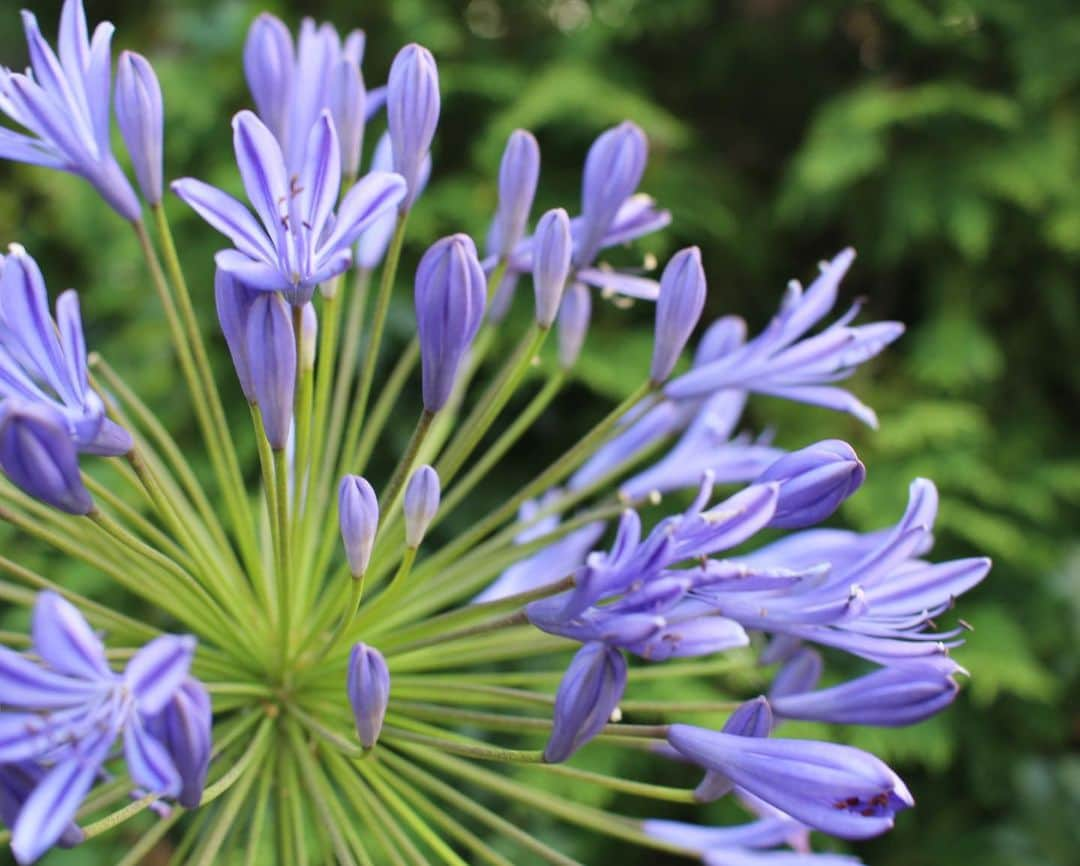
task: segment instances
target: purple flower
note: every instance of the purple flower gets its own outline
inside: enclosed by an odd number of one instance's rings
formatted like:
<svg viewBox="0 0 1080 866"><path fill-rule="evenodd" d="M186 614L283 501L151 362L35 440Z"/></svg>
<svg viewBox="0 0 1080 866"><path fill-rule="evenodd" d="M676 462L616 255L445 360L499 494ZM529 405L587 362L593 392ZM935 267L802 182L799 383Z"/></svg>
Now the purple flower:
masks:
<svg viewBox="0 0 1080 866"><path fill-rule="evenodd" d="M366 749L372 748L376 743L380 734L388 705L390 686L390 676L385 660L379 651L363 643L357 643L353 648L350 655L347 678L347 692L353 710L356 727L361 744Z"/></svg>
<svg viewBox="0 0 1080 866"><path fill-rule="evenodd" d="M379 515L378 500L369 482L361 476L345 475L340 483L338 500L340 529L352 576L358 579L366 573L378 527Z"/></svg>
<svg viewBox="0 0 1080 866"><path fill-rule="evenodd" d="M116 91L116 114L121 133L131 159L140 188L149 205L160 204L163 193L163 116L162 94L158 80L149 62L137 53L126 51L121 53L118 63Z"/></svg>
<svg viewBox="0 0 1080 866"><path fill-rule="evenodd" d="M392 146L394 171L403 177L408 191L401 203L402 210L410 208L419 194L422 166L429 155L440 112L440 100L438 72L434 58L426 48L414 43L401 49L392 63L387 84L387 119Z"/></svg>
<svg viewBox="0 0 1080 866"><path fill-rule="evenodd" d="M38 265L20 245L12 244L8 256L0 256L0 397L50 408L56 413L78 452L109 456L122 455L131 449L132 441L128 433L107 418L102 400L89 386L86 362L86 349L77 294L69 289L57 299L55 320L49 315L47 290Z"/></svg>
<svg viewBox="0 0 1080 866"><path fill-rule="evenodd" d="M415 304L422 365L422 385L424 408L435 413L447 403L454 385L458 369L482 322L486 295L486 281L478 260L474 243L466 234L456 234L436 242L423 256L417 270L415 284Z"/></svg>
<svg viewBox="0 0 1080 866"><path fill-rule="evenodd" d="M212 713L210 697L204 686L188 675L159 714L148 721L148 727L151 733L165 748L172 760L180 777L180 789L176 799L184 808L194 809L200 804L212 753Z"/></svg>
<svg viewBox="0 0 1080 866"><path fill-rule="evenodd" d="M879 835L892 827L895 813L912 806L914 801L904 784L896 774L875 757L852 747L823 742L746 737L712 731L676 723L669 728L668 742L684 756L705 769L724 775L734 784L809 826L842 838L859 839Z"/></svg>
<svg viewBox="0 0 1080 866"><path fill-rule="evenodd" d="M780 496L776 511L770 525L775 528L801 528L817 524L832 515L842 502L853 494L861 485L865 477L865 468L850 445L840 440L826 440L784 456L767 468L757 479L758 483L775 482L780 483Z"/></svg>
<svg viewBox="0 0 1080 866"><path fill-rule="evenodd" d="M603 533L607 525L603 522L592 522L545 547L533 555L510 566L491 584L475 598L473 602L486 602L533 590L568 576L581 566L587 554ZM552 514L536 522L514 538L515 544L524 545L558 529L559 517ZM539 500L528 500L519 508L518 522L530 523L539 510L562 496L564 492L555 488Z"/></svg>
<svg viewBox="0 0 1080 866"><path fill-rule="evenodd" d="M256 402L261 412L267 439L274 450L281 450L286 447L291 427L297 367L296 343L290 309L281 296L262 292L252 301L245 324L245 349L250 367L251 383Z"/></svg>
<svg viewBox="0 0 1080 866"><path fill-rule="evenodd" d="M583 347L591 316L591 299L587 288L579 283L574 283L566 289L560 309L558 321L558 356L560 366L564 369L570 369L576 362Z"/></svg>
<svg viewBox="0 0 1080 866"><path fill-rule="evenodd" d="M656 313L656 334L650 376L653 382L660 383L666 380L673 370L703 311L707 291L700 251L696 246L678 252L669 262L662 275Z"/></svg>
<svg viewBox="0 0 1080 866"><path fill-rule="evenodd" d="M310 300L316 286L344 272L351 264L351 246L383 213L394 208L406 193L401 177L376 171L358 180L335 211L341 180L340 155L334 121L326 110L312 124L301 170L290 178L281 148L266 126L252 112L242 111L233 120L236 157L247 195L259 217L262 226L240 202L218 189L190 177L173 182L172 189L216 229L230 238L237 248L218 252L216 265L253 289L283 293L289 303L299 307Z"/></svg>
<svg viewBox="0 0 1080 866"><path fill-rule="evenodd" d="M769 700L774 702L789 695L796 695L813 690L822 676L824 664L821 654L815 650L807 648L801 648L785 661L774 677L769 693Z"/></svg>
<svg viewBox="0 0 1080 866"><path fill-rule="evenodd" d="M627 668L625 660L620 652L602 643L587 643L576 653L561 681L556 696L553 729L544 751L544 760L550 763L562 762L599 733L608 722L624 691L627 679Z"/></svg>
<svg viewBox="0 0 1080 866"><path fill-rule="evenodd" d="M437 513L440 501L440 481L435 469L428 465L423 465L413 472L406 486L403 501L406 543L408 547L415 549L419 547L427 530Z"/></svg>
<svg viewBox="0 0 1080 866"><path fill-rule="evenodd" d="M636 124L626 121L602 133L592 145L586 158L582 188L582 211L583 227L574 260L576 265L582 268L591 262L600 248L620 209L637 187L643 175L647 156L647 140L642 130Z"/></svg>
<svg viewBox="0 0 1080 866"><path fill-rule="evenodd" d="M59 57L42 37L34 14L24 10L22 16L32 66L25 75L0 67L0 111L31 134L0 128L0 158L64 170L84 177L123 218L134 221L140 219L139 201L110 149L110 80L112 23L99 23L90 40L81 0L65 0L60 19Z"/></svg>
<svg viewBox="0 0 1080 866"><path fill-rule="evenodd" d="M526 130L519 129L511 133L502 157L499 174L499 194L498 207L487 238L488 253L502 258L509 256L523 237L536 190L539 175L540 159L539 146L534 136Z"/></svg>
<svg viewBox="0 0 1080 866"><path fill-rule="evenodd" d="M21 761L0 765L0 821L7 827L14 826L24 805L49 771L47 767L32 761ZM69 848L79 844L84 840L84 832L73 822L69 822L61 831L59 836L54 844L64 848Z"/></svg>
<svg viewBox="0 0 1080 866"><path fill-rule="evenodd" d="M726 389L709 398L700 408L684 434L668 453L653 465L629 479L620 486L620 494L632 501L639 500L653 492L664 493L696 486L707 471L717 483L733 483L753 480L784 453L770 444L767 436L754 440L747 434L733 435L746 403L745 392ZM673 409L671 426L663 431L662 436L677 431L683 416Z"/></svg>
<svg viewBox="0 0 1080 866"><path fill-rule="evenodd" d="M542 216L536 228L533 274L535 297L535 317L539 326L546 329L551 327L557 317L570 269L572 251L569 218L563 209L553 209Z"/></svg>
<svg viewBox="0 0 1080 866"><path fill-rule="evenodd" d="M365 38L362 31L352 31L343 42L330 24L318 25L308 17L302 21L295 52L292 37L284 22L269 13L262 13L251 23L244 49L244 71L260 117L281 145L290 174L301 170L308 133L324 110L331 113L339 138L342 169L347 176L354 176L358 170L367 110L367 97L360 69Z"/></svg>
<svg viewBox="0 0 1080 866"><path fill-rule="evenodd" d="M121 675L110 670L102 643L76 608L53 592L41 592L35 605L32 626L33 648L41 664L0 646L0 685L5 701L0 717L0 764L31 762L49 766L20 804L12 825L12 849L20 863L31 863L66 835L71 842L71 822L116 741L122 737L128 772L135 787L171 798L179 795L185 784L167 747L151 733L152 720L163 712L185 684L195 647L194 638L166 635L154 639L132 657Z"/></svg>
<svg viewBox="0 0 1080 866"><path fill-rule="evenodd" d="M834 306L839 282L854 258L854 251L846 250L822 267L822 273L806 291L795 280L790 284L779 311L767 328L755 339L671 381L665 388L665 395L675 399L701 398L722 389L735 388L781 397L850 413L871 426L877 426L875 414L848 392L832 384L849 376L860 364L876 355L903 333L903 326L895 321L848 327L860 308L856 306L826 329L811 337L800 339Z"/></svg>
<svg viewBox="0 0 1080 866"><path fill-rule="evenodd" d="M76 449L60 413L47 404L35 404L9 399L0 404L0 466L11 482L30 496L69 514L86 515L94 509L93 500L82 482Z"/></svg>
<svg viewBox="0 0 1080 866"><path fill-rule="evenodd" d="M925 720L952 703L958 692L958 686L952 675L961 669L948 659L941 662L924 661L884 668L837 686L817 691L771 695L770 700L777 715L784 718L820 721L835 723L895 727L909 725Z"/></svg>

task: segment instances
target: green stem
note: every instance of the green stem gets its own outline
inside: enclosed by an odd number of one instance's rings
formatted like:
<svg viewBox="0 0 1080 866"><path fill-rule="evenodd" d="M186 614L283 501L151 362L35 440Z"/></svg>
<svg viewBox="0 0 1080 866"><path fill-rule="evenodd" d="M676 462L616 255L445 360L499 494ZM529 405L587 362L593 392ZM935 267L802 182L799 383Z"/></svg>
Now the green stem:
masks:
<svg viewBox="0 0 1080 866"><path fill-rule="evenodd" d="M363 426L363 432L351 461L354 472L362 473L366 467L379 436L391 414L397 400L420 358L419 340L414 338L400 356L386 379L382 384L379 395L367 421Z"/></svg>
<svg viewBox="0 0 1080 866"><path fill-rule="evenodd" d="M394 232L385 258L366 348L361 365L357 386L346 432L342 442L342 455L351 454L352 443L356 441L363 422L372 385L398 266L404 241L408 211L398 213ZM339 474L348 468L341 464Z"/></svg>
<svg viewBox="0 0 1080 866"><path fill-rule="evenodd" d="M291 631L291 582L292 578L290 537L291 533L289 509L288 484L288 468L286 452L282 449L273 452L275 484L276 523L278 527L278 538L279 558L276 570L279 619L279 655L280 673L285 673L289 655L289 649L292 638Z"/></svg>
<svg viewBox="0 0 1080 866"><path fill-rule="evenodd" d="M416 733L394 725L388 725L383 728L382 739L391 744L400 742L418 744L436 748L442 751L476 759L507 763L538 763L543 761L543 750L514 750L443 738Z"/></svg>
<svg viewBox="0 0 1080 866"><path fill-rule="evenodd" d="M536 421L560 390L566 379L566 373L561 368L551 374L544 386L512 423L484 453L462 478L450 488L440 505L440 512L436 519L449 514L466 495L480 482L489 476L490 472L506 453Z"/></svg>
<svg viewBox="0 0 1080 866"><path fill-rule="evenodd" d="M534 323L479 400L473 410L459 428L457 434L436 466L443 484L448 484L477 445L515 392L530 369L549 332Z"/></svg>
<svg viewBox="0 0 1080 866"><path fill-rule="evenodd" d="M420 416L403 454L383 492L379 502L380 515L384 521L394 511L403 488L413 468L417 454L430 430L436 414L425 409Z"/></svg>

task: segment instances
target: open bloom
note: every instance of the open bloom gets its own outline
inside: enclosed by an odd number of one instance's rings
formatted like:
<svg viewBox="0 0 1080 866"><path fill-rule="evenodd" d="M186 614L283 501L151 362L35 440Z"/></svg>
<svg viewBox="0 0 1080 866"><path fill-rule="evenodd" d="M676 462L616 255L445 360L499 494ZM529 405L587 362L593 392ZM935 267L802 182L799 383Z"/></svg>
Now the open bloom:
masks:
<svg viewBox="0 0 1080 866"><path fill-rule="evenodd" d="M154 639L132 657L122 674L113 673L107 662L103 645L75 607L53 592L39 594L33 617L33 645L41 664L0 646L0 677L4 698L0 721L0 765L31 761L46 769L18 808L12 826L12 848L21 864L32 862L64 835L70 835L70 823L115 743L121 738L132 784L148 792L174 797L182 792L185 782L167 747L150 732L152 721L168 707L186 680L195 646L194 638L167 635Z"/></svg>
<svg viewBox="0 0 1080 866"><path fill-rule="evenodd" d="M358 181L334 210L341 184L341 160L337 136L330 112L324 111L311 129L300 173L290 177L280 145L261 120L249 111L237 113L233 123L236 159L248 197L258 215L258 223L241 203L219 189L190 177L173 182L172 189L214 227L235 243L235 248L217 254L217 266L256 290L281 292L292 306L301 306L309 301L317 285L346 271L352 260L352 245L383 213L396 207L406 193L402 177L391 173L371 172Z"/></svg>
<svg viewBox="0 0 1080 866"><path fill-rule="evenodd" d="M33 12L22 12L31 65L26 75L0 67L0 111L31 134L0 128L0 158L64 170L85 177L117 213L129 220L139 219L139 200L112 153L110 141L110 95L112 23L102 22L95 29L92 40L88 36L86 19L81 0L66 0L60 16L59 58L42 36Z"/></svg>

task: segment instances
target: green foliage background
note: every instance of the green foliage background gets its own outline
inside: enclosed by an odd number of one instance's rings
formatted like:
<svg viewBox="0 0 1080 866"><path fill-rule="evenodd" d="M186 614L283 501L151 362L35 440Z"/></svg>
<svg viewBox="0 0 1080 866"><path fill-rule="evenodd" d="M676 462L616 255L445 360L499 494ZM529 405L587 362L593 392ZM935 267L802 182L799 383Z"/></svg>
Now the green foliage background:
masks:
<svg viewBox="0 0 1080 866"><path fill-rule="evenodd" d="M644 187L674 212L673 227L643 246L663 258L683 244L700 244L710 279L710 313L743 313L755 328L766 321L789 277L810 278L816 261L851 243L860 254L843 292L866 297L869 316L909 322L907 336L858 380L855 388L882 416L880 433L826 412L762 400L752 403L752 421L777 426L781 443L795 445L834 435L852 440L870 469L868 483L841 515L853 527L876 528L896 519L914 476L932 476L943 490L936 558L988 553L997 563L988 582L964 600L960 614L976 628L957 657L974 674L953 712L907 731L828 732L875 751L899 768L920 801L890 836L859 848L867 862L881 866L1067 866L1080 848L1080 781L1077 635L1080 630L1080 456L1074 443L1080 385L1080 9L1071 0L889 0L877 3L781 0L363 0L267 4L294 25L304 13L369 33L365 72L370 87L383 81L392 54L408 40L428 44L439 60L445 98L432 184L410 229L415 240L463 229L481 238L495 201L494 173L505 136L517 125L536 131L544 154L539 206L575 205L583 152L599 129L629 116L646 127L653 150ZM53 292L72 284L83 291L91 342L123 372L187 443L197 442L162 320L129 231L77 180L27 167L0 165L0 241L19 240L42 261ZM261 4L237 0L88 2L90 17L117 23L116 46L137 48L154 61L167 96L167 175L193 174L235 188L227 118L248 102L239 64L243 33ZM598 317L577 385L493 483L512 485L575 419L628 390L648 363L647 311L604 310ZM208 328L213 322L209 277L217 239L176 202L170 204ZM510 805L507 814L589 863L660 861L561 829ZM14 67L26 62L14 3L0 0L0 60ZM116 849L108 844L54 855L59 864L111 864ZM6 552L55 570L60 565L5 535ZM400 446L414 417L410 409L390 432L387 454ZM404 289L392 323L400 336L412 326ZM51 33L59 2L29 2ZM220 380L228 394L238 393L222 355Z"/></svg>

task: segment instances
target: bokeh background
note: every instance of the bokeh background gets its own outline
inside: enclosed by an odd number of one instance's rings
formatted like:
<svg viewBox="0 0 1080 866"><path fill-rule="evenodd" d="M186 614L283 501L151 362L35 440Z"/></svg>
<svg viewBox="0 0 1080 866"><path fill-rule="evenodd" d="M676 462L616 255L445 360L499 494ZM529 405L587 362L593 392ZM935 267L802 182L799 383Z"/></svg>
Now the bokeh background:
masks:
<svg viewBox="0 0 1080 866"><path fill-rule="evenodd" d="M869 316L907 321L908 335L857 379L856 391L880 412L880 432L824 411L755 399L750 420L757 429L775 424L781 444L795 446L833 435L851 440L870 469L866 486L840 513L841 524L876 529L899 516L911 477L935 478L943 492L935 557L990 554L996 562L990 579L964 600L961 615L975 627L957 658L974 673L953 710L930 722L899 731L804 731L844 739L882 755L906 777L919 802L890 835L855 850L875 866L1071 866L1080 852L1080 715L1077 638L1080 627L1080 409L1080 7L1070 0L888 0L876 3L784 0L351 0L275 3L86 0L91 19L110 18L119 26L115 46L136 48L153 59L166 93L168 176L192 174L235 189L228 116L249 103L239 64L242 41L252 16L267 7L295 26L305 14L369 34L364 69L369 86L381 84L395 50L410 40L427 44L438 58L445 96L432 181L411 225L411 261L427 239L462 229L481 239L495 203L495 171L505 136L518 125L534 130L544 153L539 207L576 206L581 162L591 138L608 125L632 117L649 132L652 157L643 187L674 212L672 227L620 256L628 263L700 244L710 280L710 313L740 312L756 328L768 320L789 277L812 278L816 262L851 244L860 254L842 292L866 298ZM166 329L129 231L81 183L60 174L0 164L0 241L20 240L42 263L54 292L70 284L82 289L91 343L121 369L199 458L194 428L167 345ZM578 421L627 391L649 362L648 310L601 310L573 387L484 492L492 498L532 473L539 455L554 450ZM588 863L660 863L661 858L567 830L510 804L504 814ZM211 255L219 240L175 201L169 204L208 328L212 327ZM0 63L26 63L16 9L29 4L52 34L59 2L0 2ZM88 586L95 580L4 533L4 552ZM111 864L122 834L103 844L53 856L56 864ZM391 327L402 340L413 322L404 288ZM415 416L410 408L390 430L386 454L400 446ZM238 395L218 341L222 388Z"/></svg>

